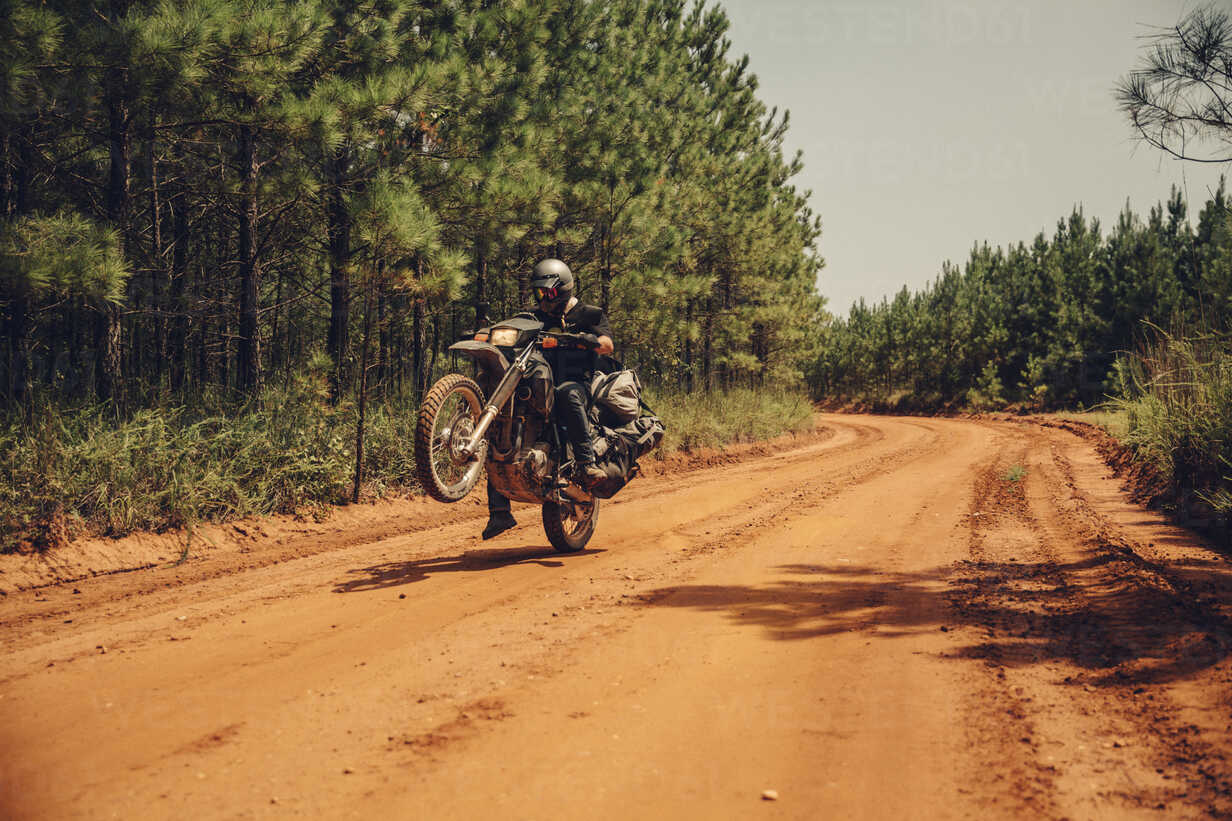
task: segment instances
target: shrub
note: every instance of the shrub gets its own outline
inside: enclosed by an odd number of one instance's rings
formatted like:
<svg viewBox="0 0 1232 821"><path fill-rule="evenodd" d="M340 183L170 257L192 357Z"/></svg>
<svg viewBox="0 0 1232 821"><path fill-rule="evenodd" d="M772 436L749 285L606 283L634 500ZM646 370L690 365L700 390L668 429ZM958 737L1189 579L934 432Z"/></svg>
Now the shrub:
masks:
<svg viewBox="0 0 1232 821"><path fill-rule="evenodd" d="M0 422L0 468L8 479L0 485L0 550L41 549L86 532L115 536L274 512L291 512L345 502L353 483L356 415L351 404L329 405L312 379L307 378L285 390L266 392L261 401L229 412L218 397L202 397L197 407L148 408L118 422L110 406L73 410L48 408L30 426L19 416ZM659 453L762 439L811 427L813 408L805 398L790 392L740 390L709 394L650 393L649 399L669 428ZM417 406L408 400L370 403L365 428L364 497L415 491L413 440Z"/></svg>
<svg viewBox="0 0 1232 821"><path fill-rule="evenodd" d="M1126 359L1116 368L1122 394L1112 404L1127 414L1126 444L1170 479L1179 498L1195 495L1221 514L1232 514L1232 352L1226 342L1213 337L1179 338L1160 331L1141 355Z"/></svg>
<svg viewBox="0 0 1232 821"><path fill-rule="evenodd" d="M733 443L765 440L786 433L807 431L812 428L814 407L803 395L786 390L757 390L741 388L727 391L683 393L660 389L647 389L647 401L664 421L667 429L664 439L656 453L665 454L678 450L690 451L705 447L716 448Z"/></svg>

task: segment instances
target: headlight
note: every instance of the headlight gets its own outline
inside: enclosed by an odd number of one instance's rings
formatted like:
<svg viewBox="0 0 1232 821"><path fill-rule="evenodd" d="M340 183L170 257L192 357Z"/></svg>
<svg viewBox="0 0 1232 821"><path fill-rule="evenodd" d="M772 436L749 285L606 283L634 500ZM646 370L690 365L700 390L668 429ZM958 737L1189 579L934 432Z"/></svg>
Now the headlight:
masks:
<svg viewBox="0 0 1232 821"><path fill-rule="evenodd" d="M511 347L517 344L519 334L517 328L498 328L491 331L489 340L491 344L496 346Z"/></svg>

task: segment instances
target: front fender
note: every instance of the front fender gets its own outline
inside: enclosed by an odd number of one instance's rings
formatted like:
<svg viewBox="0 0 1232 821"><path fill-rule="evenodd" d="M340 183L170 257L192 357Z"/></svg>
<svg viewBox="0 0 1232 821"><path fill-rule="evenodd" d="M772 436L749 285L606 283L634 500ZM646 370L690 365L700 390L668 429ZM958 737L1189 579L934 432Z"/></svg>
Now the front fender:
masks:
<svg viewBox="0 0 1232 821"><path fill-rule="evenodd" d="M493 384L501 378L509 368L510 364L501 351L490 343L472 340L463 340L450 346L449 350L460 353L476 361L483 369L486 375L493 380Z"/></svg>

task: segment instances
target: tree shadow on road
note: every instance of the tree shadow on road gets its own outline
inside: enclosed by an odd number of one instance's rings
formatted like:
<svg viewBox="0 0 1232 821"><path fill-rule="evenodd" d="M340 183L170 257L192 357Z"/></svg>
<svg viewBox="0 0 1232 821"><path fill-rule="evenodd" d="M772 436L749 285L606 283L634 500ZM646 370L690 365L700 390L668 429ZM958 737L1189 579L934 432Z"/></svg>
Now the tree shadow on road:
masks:
<svg viewBox="0 0 1232 821"><path fill-rule="evenodd" d="M474 550L450 556L382 563L352 570L349 574L355 577L336 585L333 592L342 593L363 592L415 583L441 573L484 572L522 564L533 564L550 568L564 567L563 556L549 546L528 545L518 548ZM586 550L569 554L569 558L604 552L600 550Z"/></svg>
<svg viewBox="0 0 1232 821"><path fill-rule="evenodd" d="M1044 664L1060 659L1081 669L1081 684L1125 685L1182 679L1215 665L1232 653L1232 628L1221 610L1232 604L1232 573L1227 566L1178 567L1165 576L1112 550L1099 550L1074 563L964 561L915 573L887 572L875 566L800 564L777 567L783 578L767 586L684 586L661 589L641 598L647 606L687 608L722 613L738 623L761 626L771 639L789 641L816 639L857 631L884 641L929 631L952 631L965 644L945 654L952 658L980 659L1008 667Z"/></svg>

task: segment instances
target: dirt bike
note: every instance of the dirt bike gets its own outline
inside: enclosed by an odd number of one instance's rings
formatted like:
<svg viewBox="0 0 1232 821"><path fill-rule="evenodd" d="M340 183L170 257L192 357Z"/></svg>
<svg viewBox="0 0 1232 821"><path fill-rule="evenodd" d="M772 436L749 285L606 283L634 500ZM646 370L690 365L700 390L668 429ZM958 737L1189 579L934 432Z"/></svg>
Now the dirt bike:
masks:
<svg viewBox="0 0 1232 821"><path fill-rule="evenodd" d="M450 350L470 358L479 365L479 381L459 373L448 374L433 384L420 405L415 437L416 476L430 497L442 502L456 502L471 493L485 467L493 488L512 500L541 504L543 527L552 546L561 553L582 551L596 529L601 495L606 499L636 473L636 457L628 458L632 451L625 447L625 458L617 458L624 446L607 449L608 440L596 441L606 458L599 461L613 480L604 487L588 490L573 480L574 458L567 433L552 415L555 392L550 363L544 352L560 349L594 350L598 344L592 335L551 332L532 313L520 313L451 346Z"/></svg>

